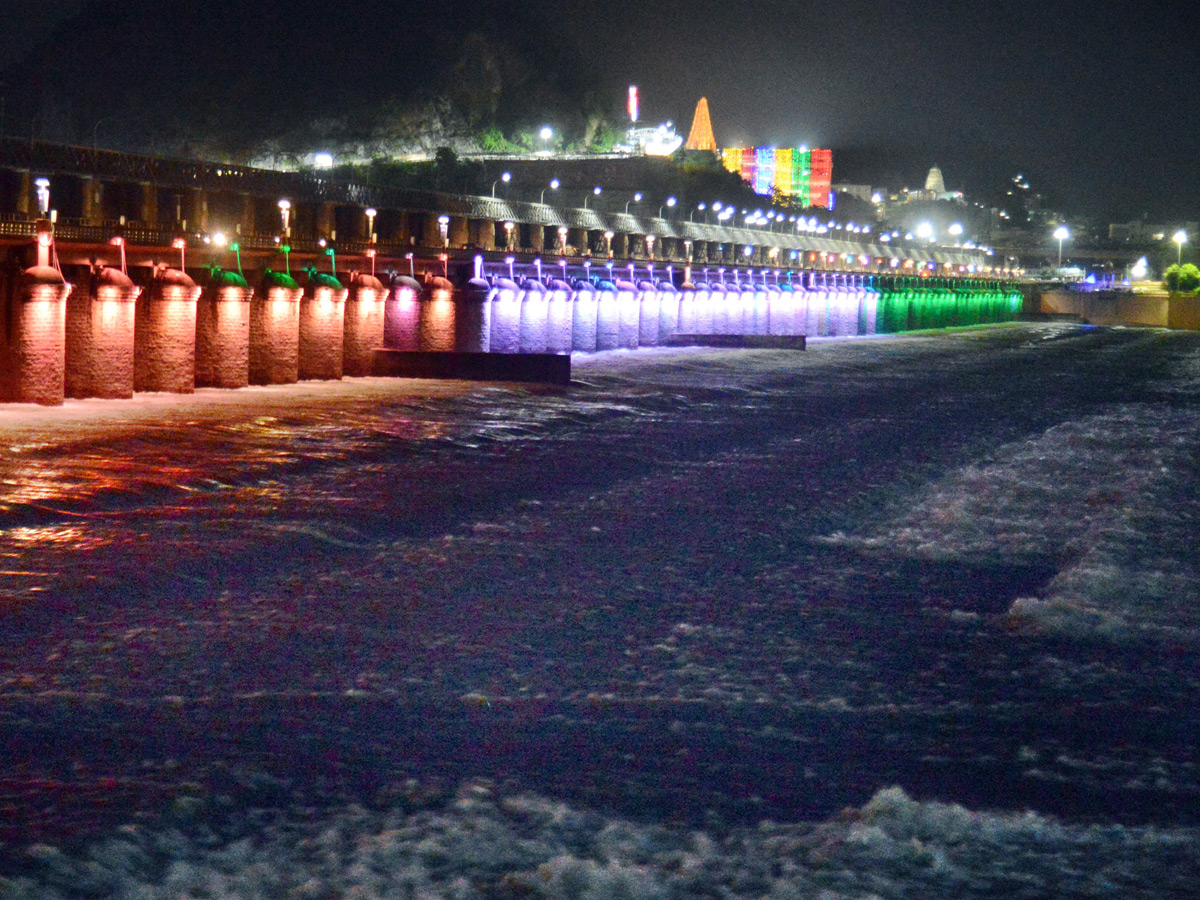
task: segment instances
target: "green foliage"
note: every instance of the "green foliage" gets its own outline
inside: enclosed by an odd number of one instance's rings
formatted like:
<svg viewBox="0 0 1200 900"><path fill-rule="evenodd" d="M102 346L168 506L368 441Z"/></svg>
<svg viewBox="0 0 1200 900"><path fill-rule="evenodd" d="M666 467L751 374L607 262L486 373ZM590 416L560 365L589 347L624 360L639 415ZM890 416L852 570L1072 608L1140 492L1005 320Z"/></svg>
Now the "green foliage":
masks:
<svg viewBox="0 0 1200 900"><path fill-rule="evenodd" d="M1191 263L1180 265L1172 265L1164 271L1164 285L1172 292L1190 293L1200 289L1200 268Z"/></svg>
<svg viewBox="0 0 1200 900"><path fill-rule="evenodd" d="M591 152L600 153L610 153L621 138L620 133L611 127L604 126L597 129L589 147Z"/></svg>
<svg viewBox="0 0 1200 900"><path fill-rule="evenodd" d="M478 141L483 152L491 154L501 154L521 152L522 148L506 138L501 130L497 127L492 127L481 134Z"/></svg>

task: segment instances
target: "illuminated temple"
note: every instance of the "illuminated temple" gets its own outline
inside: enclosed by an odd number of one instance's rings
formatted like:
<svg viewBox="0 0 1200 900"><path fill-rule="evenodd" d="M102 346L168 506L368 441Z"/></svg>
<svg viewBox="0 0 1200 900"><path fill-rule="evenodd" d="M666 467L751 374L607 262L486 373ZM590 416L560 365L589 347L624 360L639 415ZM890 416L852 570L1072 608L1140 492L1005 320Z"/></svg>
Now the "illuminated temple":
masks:
<svg viewBox="0 0 1200 900"><path fill-rule="evenodd" d="M775 192L805 207L829 207L831 196L832 170L832 151L827 149L789 148L746 148L734 147L721 150L722 163L726 169L740 175L757 193L769 196Z"/></svg>

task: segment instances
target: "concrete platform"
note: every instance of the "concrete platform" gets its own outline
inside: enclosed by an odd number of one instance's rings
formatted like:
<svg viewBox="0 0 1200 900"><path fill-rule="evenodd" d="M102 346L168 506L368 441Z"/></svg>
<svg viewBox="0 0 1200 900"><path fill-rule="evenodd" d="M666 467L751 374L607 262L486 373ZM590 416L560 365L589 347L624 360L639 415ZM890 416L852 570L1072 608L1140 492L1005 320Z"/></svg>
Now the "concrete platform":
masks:
<svg viewBox="0 0 1200 900"><path fill-rule="evenodd" d="M667 346L696 346L720 348L763 349L781 349L802 350L806 349L806 338L802 335L789 336L771 335L703 334L675 334L663 341Z"/></svg>
<svg viewBox="0 0 1200 900"><path fill-rule="evenodd" d="M467 352L402 351L381 349L375 351L374 374L380 376L488 381L529 382L567 385L570 381L570 356L565 354L514 354Z"/></svg>

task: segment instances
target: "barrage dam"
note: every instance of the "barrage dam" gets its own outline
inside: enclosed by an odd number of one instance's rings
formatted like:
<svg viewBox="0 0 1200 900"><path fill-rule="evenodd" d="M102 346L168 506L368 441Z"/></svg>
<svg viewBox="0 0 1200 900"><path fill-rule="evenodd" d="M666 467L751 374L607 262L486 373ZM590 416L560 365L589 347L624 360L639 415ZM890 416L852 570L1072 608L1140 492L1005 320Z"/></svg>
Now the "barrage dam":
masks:
<svg viewBox="0 0 1200 900"><path fill-rule="evenodd" d="M66 398L127 398L140 391L176 392L415 371L404 366L435 354L543 356L663 345L693 336L803 337L871 334L1012 320L1022 311L1023 296L1008 272L979 250L882 241L870 233L839 236L717 224L682 216L663 218L581 207L397 189L334 181L315 171L292 173L4 139L0 141L0 244L4 253L0 401L58 405Z"/></svg>

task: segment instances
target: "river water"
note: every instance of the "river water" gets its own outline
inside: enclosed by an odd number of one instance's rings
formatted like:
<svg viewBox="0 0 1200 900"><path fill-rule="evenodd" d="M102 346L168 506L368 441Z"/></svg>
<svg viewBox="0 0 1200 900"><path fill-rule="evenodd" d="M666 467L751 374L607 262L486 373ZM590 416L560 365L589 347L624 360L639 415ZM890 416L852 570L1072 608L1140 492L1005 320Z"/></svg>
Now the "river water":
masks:
<svg viewBox="0 0 1200 900"><path fill-rule="evenodd" d="M807 352L668 349L576 355L568 388L371 379L69 403L61 409L0 407L0 642L0 894L6 897L614 897L1189 896L1200 890L1200 664L1200 334L1014 324L900 339L813 340Z"/></svg>

